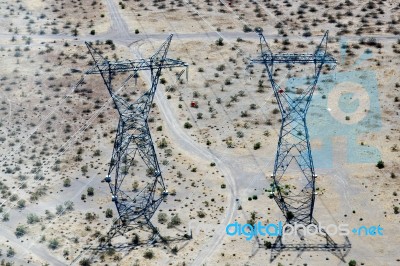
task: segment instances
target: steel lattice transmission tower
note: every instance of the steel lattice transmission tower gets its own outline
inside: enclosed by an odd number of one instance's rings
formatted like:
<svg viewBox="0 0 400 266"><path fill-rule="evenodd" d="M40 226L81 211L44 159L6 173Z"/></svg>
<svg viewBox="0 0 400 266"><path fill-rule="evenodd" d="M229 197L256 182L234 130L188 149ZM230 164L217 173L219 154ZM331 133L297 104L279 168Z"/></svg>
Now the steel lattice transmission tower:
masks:
<svg viewBox="0 0 400 266"><path fill-rule="evenodd" d="M156 236L161 237L158 231L151 222L151 218L163 200L168 194L163 179L148 125L148 118L162 70L168 68L183 67L187 68L188 64L179 60L167 58L167 55L173 34L171 34L154 55L147 59L117 61L111 62L105 58L88 43L86 44L97 68L88 70L87 74L100 74L117 109L120 117L108 174L105 180L109 185L112 195L112 200L115 204L120 218L115 222L108 236L124 235L126 231L145 226L152 231L152 240ZM150 72L151 87L133 103L128 102L118 94L114 87L113 80L116 73L129 73L123 84L134 81L139 77L138 73L145 70ZM146 167L146 178L147 182L144 187L138 190L124 189L124 182L132 181L133 177L129 169L134 167L138 158L142 160Z"/></svg>
<svg viewBox="0 0 400 266"><path fill-rule="evenodd" d="M306 120L306 115L322 68L326 63L335 66L336 60L327 52L328 32L326 32L321 42L318 46L314 53L303 53L299 54L287 53L281 53L273 54L266 40L261 31L259 32L261 51L261 55L251 62L265 65L282 117L282 122L272 177L274 194L272 194L276 202L286 218L286 223L294 223L309 224L313 223L313 214L315 198L315 180L316 176L312 157L308 131ZM282 89L274 79L274 68L275 64L313 64L315 69L313 79L310 83L307 88L300 93L294 93L288 90ZM303 181L301 189L297 189L296 193L285 193L282 189L286 182L291 182L284 177L290 164L297 164L298 168L302 174Z"/></svg>

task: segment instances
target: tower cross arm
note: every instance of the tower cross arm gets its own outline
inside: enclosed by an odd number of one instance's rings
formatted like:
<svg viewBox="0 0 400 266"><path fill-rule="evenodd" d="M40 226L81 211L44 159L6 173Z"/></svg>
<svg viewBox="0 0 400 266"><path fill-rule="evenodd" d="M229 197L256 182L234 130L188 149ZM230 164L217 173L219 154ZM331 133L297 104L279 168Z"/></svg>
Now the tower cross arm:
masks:
<svg viewBox="0 0 400 266"><path fill-rule="evenodd" d="M106 60L101 63L97 65L97 68L92 68L85 72L85 74L99 74L105 71L112 71L113 73L117 73L128 72L132 71L136 72L144 70L149 70L161 68L188 67L188 64L182 61L168 58L159 60L154 60L151 58L146 59L134 60L128 60L111 62Z"/></svg>
<svg viewBox="0 0 400 266"><path fill-rule="evenodd" d="M267 53L263 53L262 55L250 61L254 64L259 64L286 63L284 64L293 63L306 64L310 63L325 64L335 64L338 62L333 57L333 56L327 53L325 54L315 53L317 54L305 53L279 53L273 54Z"/></svg>
<svg viewBox="0 0 400 266"><path fill-rule="evenodd" d="M316 49L313 53L273 53L268 44L264 36L260 30L258 33L260 40L260 45L261 51L260 55L256 58L251 60L251 64L262 64L273 65L274 63L295 64L305 64L312 63L317 64L321 66L325 64L336 65L337 62L332 55L327 52L328 35L328 31L326 31L320 43Z"/></svg>

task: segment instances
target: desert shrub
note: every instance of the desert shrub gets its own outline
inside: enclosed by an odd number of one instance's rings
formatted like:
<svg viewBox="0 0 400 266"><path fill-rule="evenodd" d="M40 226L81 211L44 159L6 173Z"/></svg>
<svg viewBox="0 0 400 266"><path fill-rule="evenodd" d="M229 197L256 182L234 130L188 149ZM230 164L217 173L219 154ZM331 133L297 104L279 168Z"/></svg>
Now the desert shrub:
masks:
<svg viewBox="0 0 400 266"><path fill-rule="evenodd" d="M380 169L384 168L384 162L382 160L378 161L378 163L376 164L376 168L377 167Z"/></svg>
<svg viewBox="0 0 400 266"><path fill-rule="evenodd" d="M216 45L221 46L223 46L224 45L223 38L219 38L216 42Z"/></svg>
<svg viewBox="0 0 400 266"><path fill-rule="evenodd" d="M290 211L289 210L286 214L288 220L290 220L294 218L294 214Z"/></svg>
<svg viewBox="0 0 400 266"><path fill-rule="evenodd" d="M258 142L254 144L253 148L254 150L258 150L261 146L261 144L262 143Z"/></svg>
<svg viewBox="0 0 400 266"><path fill-rule="evenodd" d="M197 211L197 214L199 218L204 218L206 215L207 214L203 211Z"/></svg>
<svg viewBox="0 0 400 266"><path fill-rule="evenodd" d="M82 266L90 266L91 264L90 259L88 258L83 258L83 259L79 261L79 265Z"/></svg>
<svg viewBox="0 0 400 266"><path fill-rule="evenodd" d="M64 187L70 187L71 185L71 180L69 178L65 178L67 179L64 179L63 184Z"/></svg>
<svg viewBox="0 0 400 266"><path fill-rule="evenodd" d="M48 247L53 250L57 249L59 246L59 242L55 237L53 240L52 238L49 242Z"/></svg>
<svg viewBox="0 0 400 266"><path fill-rule="evenodd" d="M354 260L350 260L348 264L350 266L356 266L357 264L358 263Z"/></svg>
<svg viewBox="0 0 400 266"><path fill-rule="evenodd" d="M92 221L96 219L96 215L94 213L88 212L85 214L85 219L89 221Z"/></svg>
<svg viewBox="0 0 400 266"><path fill-rule="evenodd" d="M17 202L17 206L20 210L21 209L25 208L26 204L26 201L22 199Z"/></svg>
<svg viewBox="0 0 400 266"><path fill-rule="evenodd" d="M16 254L15 250L11 247L9 247L9 250L8 248L6 256L9 257L14 257L15 253Z"/></svg>
<svg viewBox="0 0 400 266"><path fill-rule="evenodd" d="M248 25L244 25L243 27L243 31L247 33L247 32L251 32L252 30Z"/></svg>
<svg viewBox="0 0 400 266"><path fill-rule="evenodd" d="M63 214L64 210L64 207L61 205L57 205L56 208L56 214L59 215Z"/></svg>
<svg viewBox="0 0 400 266"><path fill-rule="evenodd" d="M93 187L89 187L87 190L87 195L89 196L93 196L94 194L94 188Z"/></svg>
<svg viewBox="0 0 400 266"><path fill-rule="evenodd" d="M69 211L72 211L74 208L74 203L71 201L68 201L64 202L65 209Z"/></svg>
<svg viewBox="0 0 400 266"><path fill-rule="evenodd" d="M147 259L151 259L154 258L154 252L150 250L146 250L143 256L143 257Z"/></svg>
<svg viewBox="0 0 400 266"><path fill-rule="evenodd" d="M158 222L162 223L162 224L166 222L167 222L168 218L166 213L162 213L162 212L158 214Z"/></svg>
<svg viewBox="0 0 400 266"><path fill-rule="evenodd" d="M170 223L168 223L168 227L170 228L181 224L181 220L179 216L178 215L177 213L176 215L172 216Z"/></svg>
<svg viewBox="0 0 400 266"><path fill-rule="evenodd" d="M105 213L106 218L112 218L113 217L113 213L112 209L108 208Z"/></svg>
<svg viewBox="0 0 400 266"><path fill-rule="evenodd" d="M17 238L21 237L26 234L27 230L26 226L22 225L18 225L20 226L17 226L15 233L15 234Z"/></svg>
<svg viewBox="0 0 400 266"><path fill-rule="evenodd" d="M188 129L192 128L192 126L189 122L185 122L184 127L184 128Z"/></svg>
<svg viewBox="0 0 400 266"><path fill-rule="evenodd" d="M27 219L27 223L30 224L34 224L40 221L40 219L36 214L30 213L29 215L28 213Z"/></svg>
<svg viewBox="0 0 400 266"><path fill-rule="evenodd" d="M139 244L139 236L136 234L134 234L132 241L132 243L136 245Z"/></svg>

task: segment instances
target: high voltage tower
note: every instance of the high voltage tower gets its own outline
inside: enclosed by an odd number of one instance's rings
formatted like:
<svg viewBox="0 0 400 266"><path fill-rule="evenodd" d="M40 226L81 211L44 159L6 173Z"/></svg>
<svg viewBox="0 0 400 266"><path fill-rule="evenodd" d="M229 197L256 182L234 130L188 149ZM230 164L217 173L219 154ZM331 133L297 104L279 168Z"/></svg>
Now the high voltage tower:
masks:
<svg viewBox="0 0 400 266"><path fill-rule="evenodd" d="M154 55L146 59L117 61L111 62L105 58L88 43L86 44L93 59L96 67L86 72L86 74L100 74L115 105L120 117L108 174L105 180L109 185L112 195L112 199L118 211L119 217L114 223L109 233L109 238L124 235L127 231L131 231L139 228L144 229L150 229L151 235L150 241L155 241L157 237L162 238L156 227L152 224L151 219L157 209L163 200L168 194L159 165L148 125L148 118L162 70L178 67L189 67L184 61L166 58L173 34L171 34ZM117 94L113 81L117 73L129 73L128 77L122 82L123 86L139 77L139 71L150 71L151 87L133 103L128 102L121 96ZM146 169L145 173L146 177L141 180L146 180L145 185L139 189L134 189L123 184L132 182L133 177L132 168L136 166L138 157L143 161Z"/></svg>
<svg viewBox="0 0 400 266"><path fill-rule="evenodd" d="M322 69L324 65L336 66L336 60L327 52L328 34L327 31L314 53L274 53L273 54L261 30L257 30L260 40L261 55L257 58L252 60L252 63L264 65L281 113L281 125L273 173L271 176L273 179L271 197L273 197L286 219L286 224L300 224L306 226L311 224L319 226L313 216L315 200L315 182L316 176L311 151L309 136L306 120L306 115ZM314 65L314 72L312 77L305 89L295 91L288 88L281 88L274 78L275 64L284 64L290 69L295 64L299 64L303 65L310 64ZM308 246L312 249L316 249L349 248L350 246L348 239L344 245L337 245L325 231L324 233L327 243L321 246ZM292 244L283 244L281 236L278 236L271 248L279 251L285 248L290 249L295 249L299 247ZM298 173L295 177L288 170L289 166L297 168ZM299 187L295 187L290 183L295 179L300 181Z"/></svg>

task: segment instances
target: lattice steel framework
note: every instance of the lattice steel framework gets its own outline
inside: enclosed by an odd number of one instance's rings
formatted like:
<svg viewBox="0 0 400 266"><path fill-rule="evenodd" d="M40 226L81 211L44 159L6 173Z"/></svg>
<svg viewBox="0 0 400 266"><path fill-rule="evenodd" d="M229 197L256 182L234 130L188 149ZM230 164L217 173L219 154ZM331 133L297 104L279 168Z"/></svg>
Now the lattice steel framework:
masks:
<svg viewBox="0 0 400 266"><path fill-rule="evenodd" d="M126 230L146 226L153 231L153 236L160 235L158 231L153 225L150 220L163 200L168 194L160 169L148 124L148 118L162 70L168 68L183 67L187 68L188 64L183 61L167 58L167 55L173 34L171 34L154 55L147 59L117 61L111 62L104 57L88 43L86 44L93 59L96 67L86 72L86 74L100 74L117 109L120 117L108 174L105 180L109 185L112 195L112 200L115 204L119 215L119 220L115 221L110 235L125 234ZM151 77L151 88L133 103L129 103L118 94L114 87L113 78L117 73L130 72L123 85L138 79L138 71L149 70ZM147 167L146 172L148 181L144 188L139 190L124 190L122 186L124 181L132 178L129 169L135 165L135 161L139 156Z"/></svg>
<svg viewBox="0 0 400 266"><path fill-rule="evenodd" d="M337 61L327 51L328 33L327 31L314 53L281 53L273 54L266 40L261 31L259 31L261 54L258 58L252 60L252 63L261 64L265 66L282 116L282 120L273 174L273 197L286 218L287 223L295 223L308 224L313 223L313 214L315 198L315 180L316 176L313 163L306 119L306 115L323 65L328 64L334 67ZM292 93L288 90L282 89L274 79L274 68L275 64L285 64L289 66L293 64L314 64L314 73L313 80L307 88L300 93ZM283 191L283 181L287 182L285 175L290 164L297 164L302 174L301 178L305 178L304 186L295 193L288 193Z"/></svg>

